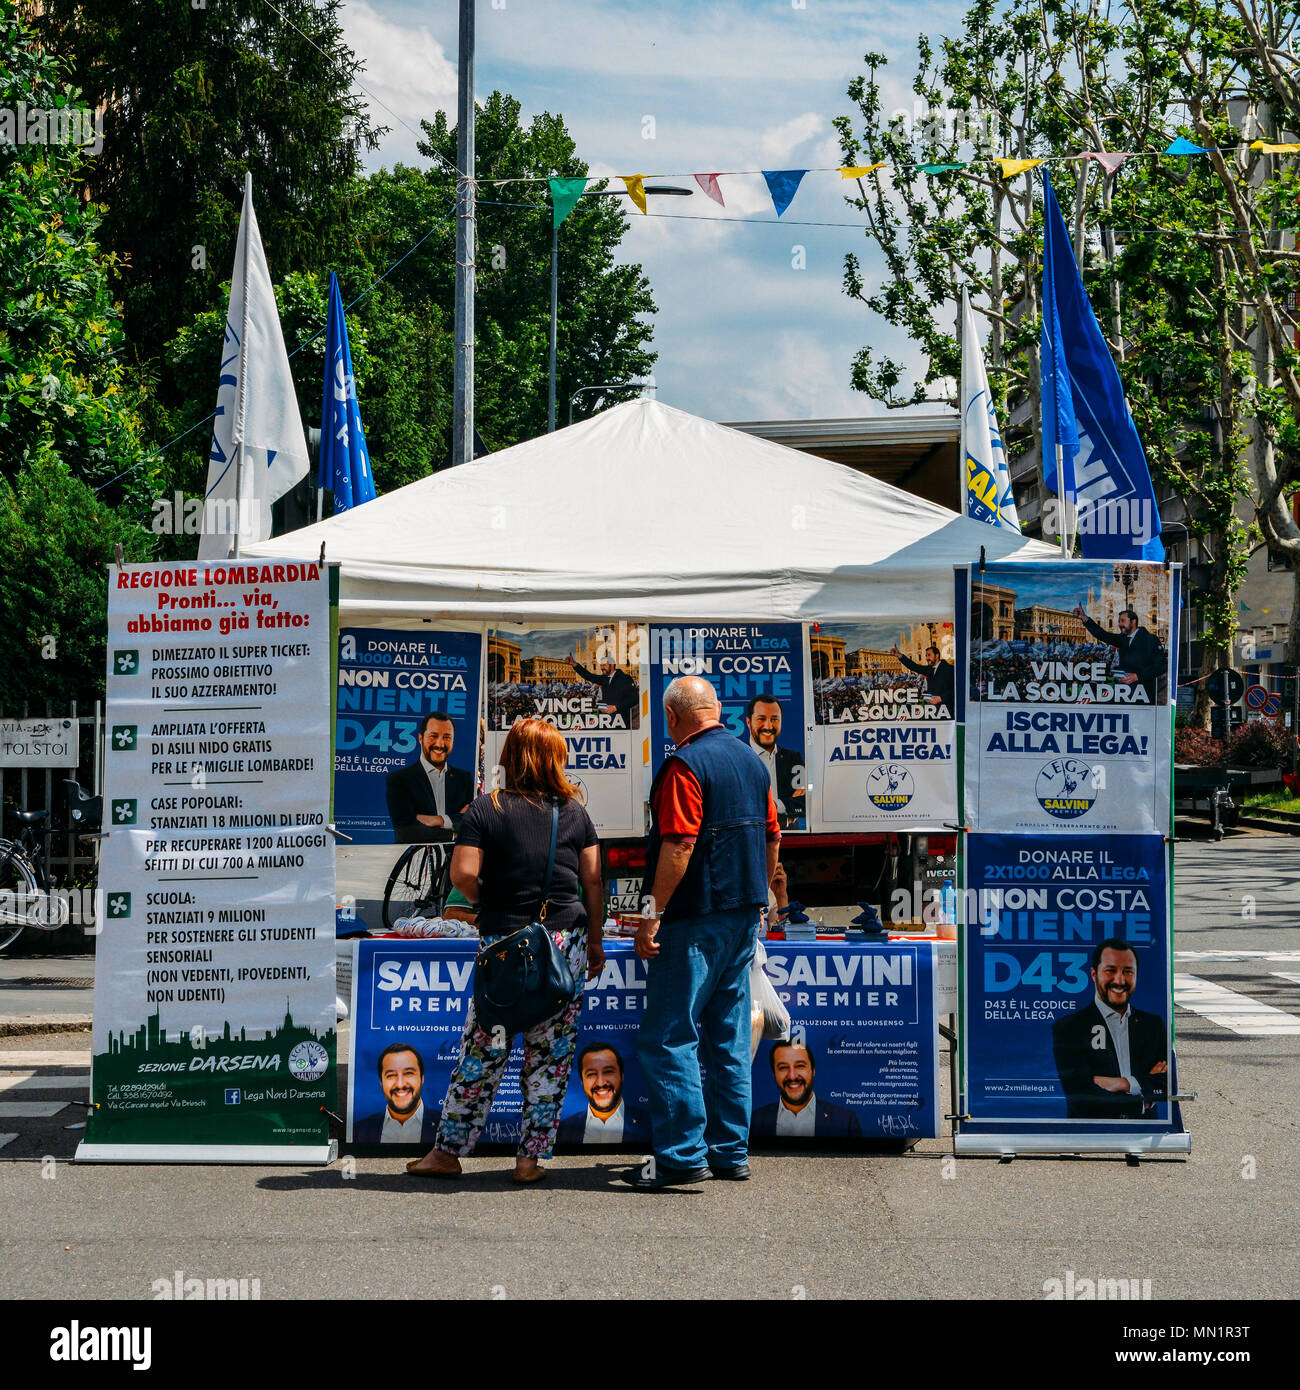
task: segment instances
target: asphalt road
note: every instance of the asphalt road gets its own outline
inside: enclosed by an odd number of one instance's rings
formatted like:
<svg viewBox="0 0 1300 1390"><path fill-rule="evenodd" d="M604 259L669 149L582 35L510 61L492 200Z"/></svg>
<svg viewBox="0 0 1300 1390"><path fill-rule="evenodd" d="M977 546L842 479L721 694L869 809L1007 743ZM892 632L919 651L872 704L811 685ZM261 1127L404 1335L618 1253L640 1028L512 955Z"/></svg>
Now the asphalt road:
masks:
<svg viewBox="0 0 1300 1390"><path fill-rule="evenodd" d="M0 1037L0 1076L33 1075L0 1101L46 1100L57 1112L41 1118L0 1119L0 1131L17 1133L0 1151L0 1297L152 1298L154 1281L175 1276L257 1280L262 1299L324 1296L533 1298L904 1297L945 1299L1044 1298L1046 1281L1065 1277L1150 1280L1155 1299L1282 1299L1300 1293L1295 1194L1300 1186L1300 921L1300 845L1289 836L1235 835L1178 847L1176 971L1199 1009L1175 1011L1182 1089L1199 1093L1185 1112L1194 1143L1190 1160L1156 1159L1129 1168L1121 1158L953 1159L946 1141L924 1142L906 1156L756 1155L749 1184L708 1184L694 1191L644 1197L610 1184L631 1159L618 1156L556 1158L545 1186L514 1190L506 1158L474 1159L459 1184L418 1184L392 1159L345 1160L325 1169L78 1166L70 1162L83 1118L89 1038L84 1032ZM16 968L54 978L45 961L0 961L0 1005L6 1013L45 990L67 1000L76 986L12 987ZM1262 1032L1250 1009L1262 1003L1282 1012L1263 1021L1290 1032ZM68 968L90 975L89 959Z"/></svg>

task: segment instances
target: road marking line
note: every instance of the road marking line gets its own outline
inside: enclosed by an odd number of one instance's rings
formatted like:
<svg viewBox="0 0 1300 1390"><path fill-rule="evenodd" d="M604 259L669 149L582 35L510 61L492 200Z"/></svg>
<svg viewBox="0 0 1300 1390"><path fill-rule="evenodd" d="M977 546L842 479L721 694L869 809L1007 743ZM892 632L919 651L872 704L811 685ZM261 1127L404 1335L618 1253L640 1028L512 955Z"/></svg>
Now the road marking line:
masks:
<svg viewBox="0 0 1300 1390"><path fill-rule="evenodd" d="M18 1090L88 1091L90 1080L89 1074L58 1075L38 1072L23 1072L6 1074L0 1073L0 1094Z"/></svg>
<svg viewBox="0 0 1300 1390"><path fill-rule="evenodd" d="M1250 1036L1300 1035L1300 1018L1234 990L1192 975L1174 975L1174 995L1176 1004L1240 1035Z"/></svg>
<svg viewBox="0 0 1300 1390"><path fill-rule="evenodd" d="M1293 983L1300 984L1300 972L1270 972L1273 976L1286 980Z"/></svg>
<svg viewBox="0 0 1300 1390"><path fill-rule="evenodd" d="M18 1135L14 1133L0 1133L0 1148L3 1148L7 1144L18 1137Z"/></svg>
<svg viewBox="0 0 1300 1390"><path fill-rule="evenodd" d="M48 1118L54 1116L67 1107L67 1102L57 1101L25 1101L21 1102L0 1102L0 1119Z"/></svg>
<svg viewBox="0 0 1300 1390"><path fill-rule="evenodd" d="M54 1051L15 1050L17 1051L0 1051L0 1071L11 1068L52 1067L73 1067L81 1069L89 1068L91 1064L91 1052L78 1050Z"/></svg>
<svg viewBox="0 0 1300 1390"><path fill-rule="evenodd" d="M1202 951L1175 951L1175 960L1182 960L1202 962L1229 962L1258 960L1282 963L1293 962L1300 962L1300 950L1276 951L1237 950L1206 950Z"/></svg>

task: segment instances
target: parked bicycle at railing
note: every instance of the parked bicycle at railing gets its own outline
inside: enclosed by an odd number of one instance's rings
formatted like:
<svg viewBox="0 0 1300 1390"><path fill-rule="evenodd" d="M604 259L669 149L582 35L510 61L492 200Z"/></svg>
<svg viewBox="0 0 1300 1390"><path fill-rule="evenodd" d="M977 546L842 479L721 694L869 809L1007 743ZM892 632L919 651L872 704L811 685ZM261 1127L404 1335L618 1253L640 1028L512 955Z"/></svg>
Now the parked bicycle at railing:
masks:
<svg viewBox="0 0 1300 1390"><path fill-rule="evenodd" d="M43 833L38 830L50 813L46 810L14 812L19 828L17 839L0 839L0 951L4 951L16 942L25 930L55 931L68 924L70 913L68 898L52 889L43 844ZM74 779L64 779L69 829L81 837L100 833L102 817L102 797L89 795Z"/></svg>
<svg viewBox="0 0 1300 1390"><path fill-rule="evenodd" d="M411 844L397 860L388 878L383 899L382 914L385 929L391 931L400 919L413 916L436 917L441 915L450 889L450 864L453 845L449 838L444 842Z"/></svg>

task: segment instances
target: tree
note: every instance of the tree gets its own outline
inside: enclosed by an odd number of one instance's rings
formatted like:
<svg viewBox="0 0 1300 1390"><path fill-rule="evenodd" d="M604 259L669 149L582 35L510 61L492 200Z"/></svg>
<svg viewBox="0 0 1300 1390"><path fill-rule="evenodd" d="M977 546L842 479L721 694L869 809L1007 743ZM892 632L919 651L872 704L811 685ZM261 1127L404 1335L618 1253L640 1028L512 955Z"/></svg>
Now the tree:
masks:
<svg viewBox="0 0 1300 1390"><path fill-rule="evenodd" d="M348 201L342 195L359 172L361 155L379 138L353 85L361 65L342 40L338 0L225 0L199 8L166 0L107 5L75 0L44 0L38 22L47 45L67 60L72 77L94 107L105 108L103 149L85 172L90 197L107 205L102 237L121 261L120 280L128 338L138 358L148 360L198 314L218 307L221 282L229 277L237 233L245 171L252 172L259 224L270 262L281 273L320 268L347 237Z"/></svg>
<svg viewBox="0 0 1300 1390"><path fill-rule="evenodd" d="M15 479L0 479L0 612L5 614L6 660L0 664L0 708L9 714L28 706L34 713L64 709L75 699L84 707L103 695L106 666L105 625L108 568L120 543L127 562L153 559L151 537L143 527L120 515L78 477L48 444L42 444Z"/></svg>
<svg viewBox="0 0 1300 1390"><path fill-rule="evenodd" d="M476 405L480 432L494 448L515 443L546 431L551 222L548 176L581 177L588 172L561 117L544 112L522 127L518 100L495 90L479 110L476 121L476 173L481 185L477 212ZM583 197L560 228L557 364L559 424L565 423L567 400L579 386L644 379L657 357L649 348L655 304L640 265L615 263L625 226L620 198ZM410 273L427 275L441 303L451 306L454 268L454 224L449 223ZM455 164L456 131L441 112L424 129L421 153ZM581 419L610 403L594 391L580 399L573 415ZM450 202L451 180L435 170L431 177Z"/></svg>
<svg viewBox="0 0 1300 1390"><path fill-rule="evenodd" d="M853 384L892 407L926 399L926 386L958 376L960 345L941 324L956 313L963 282L991 326L987 355L1011 458L1041 457L1038 356L1041 219L1030 174L1003 179L995 159L1054 158L1051 174L1095 310L1115 355L1155 477L1184 500L1191 535L1205 540L1213 557L1211 588L1200 600L1208 618L1204 671L1229 663L1236 624L1234 593L1244 573L1252 536L1237 516L1237 501L1250 490L1241 455L1247 439L1252 363L1225 333L1243 286L1237 268L1183 229L1220 225L1227 204L1205 169L1166 161L1128 161L1121 174L1079 154L1159 148L1190 128L1176 116L1183 91L1169 36L1135 4L1118 20L1096 5L1063 0L1016 0L1008 9L980 0L967 13L962 33L935 46L922 36L914 89L927 115L918 131L905 119L884 120L875 70L885 59L868 53L869 74L849 85L863 123L860 137L847 117L837 120L846 162L889 162L889 178L874 173L855 202L884 253L890 276L870 295L855 255L846 261L846 289L921 345L928 360L924 380L901 392L902 366L863 349L853 365ZM1201 92L1221 111L1227 92L1205 80ZM967 163L965 168L925 175L918 166Z"/></svg>
<svg viewBox="0 0 1300 1390"><path fill-rule="evenodd" d="M87 153L62 137L72 135L71 113L84 111L75 92L63 83L57 62L40 49L10 0L0 0L0 112L27 114L20 141L0 140L0 378L0 623L10 643L0 670L0 710L64 708L72 698L87 704L104 689L105 567L120 542L128 559L150 558L149 532L114 509L134 507L149 495L154 480L147 469L113 482L140 457L141 424L119 355L124 337L108 283L114 263L97 245L100 210L81 195L80 176Z"/></svg>
<svg viewBox="0 0 1300 1390"><path fill-rule="evenodd" d="M105 484L138 456L141 425L119 357L124 338L109 282L116 261L99 248L100 210L81 196L80 176L89 158L85 149L59 137L73 134L69 117L84 110L77 93L62 82L57 62L39 48L11 0L0 0L0 111L29 113L18 141L0 140L0 369L0 474L12 480L44 450L64 460L87 482Z"/></svg>

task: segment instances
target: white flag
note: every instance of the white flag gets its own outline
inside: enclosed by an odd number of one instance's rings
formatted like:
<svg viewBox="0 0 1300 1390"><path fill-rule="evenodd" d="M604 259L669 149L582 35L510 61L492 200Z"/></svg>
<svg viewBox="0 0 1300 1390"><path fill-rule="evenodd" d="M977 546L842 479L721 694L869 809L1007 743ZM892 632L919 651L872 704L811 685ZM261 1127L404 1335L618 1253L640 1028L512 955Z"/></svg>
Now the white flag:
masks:
<svg viewBox="0 0 1300 1390"><path fill-rule="evenodd" d="M247 175L228 310L198 558L202 560L226 559L237 532L241 544L269 538L271 530L270 506L309 472L309 457L269 271L253 208L251 175Z"/></svg>
<svg viewBox="0 0 1300 1390"><path fill-rule="evenodd" d="M971 518L1020 533L1010 475L977 334L974 315L964 286L962 292L962 315L961 450L963 474L964 513Z"/></svg>

